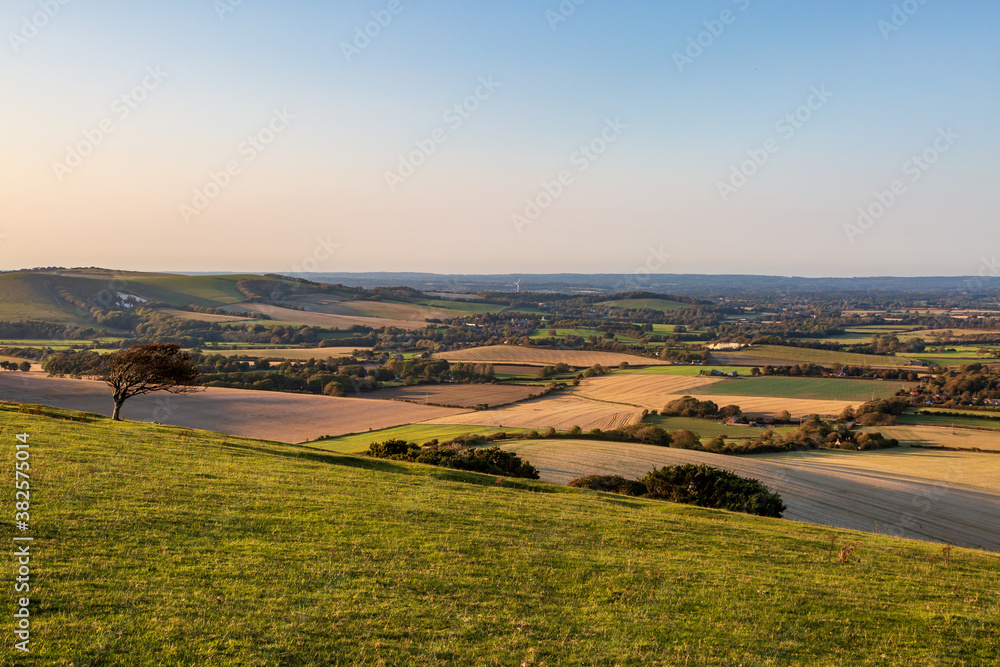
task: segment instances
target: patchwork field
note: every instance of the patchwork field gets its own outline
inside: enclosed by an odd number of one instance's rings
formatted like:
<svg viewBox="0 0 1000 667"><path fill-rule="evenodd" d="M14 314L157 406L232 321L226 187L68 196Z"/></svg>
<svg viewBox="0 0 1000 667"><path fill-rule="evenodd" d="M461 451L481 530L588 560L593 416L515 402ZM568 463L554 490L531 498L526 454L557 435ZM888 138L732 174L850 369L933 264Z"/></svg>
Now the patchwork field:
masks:
<svg viewBox="0 0 1000 667"><path fill-rule="evenodd" d="M757 378L725 379L710 386L701 386L689 393L705 395L764 396L769 397L826 400L850 401L861 403L878 398L888 398L893 396L901 389L908 390L918 385L916 383L885 381L830 378L761 377Z"/></svg>
<svg viewBox="0 0 1000 667"><path fill-rule="evenodd" d="M428 404L470 408L475 408L481 405L494 406L505 405L526 399L541 392L539 387L513 385L466 384L446 384L391 388L365 393L366 398L405 401Z"/></svg>
<svg viewBox="0 0 1000 667"><path fill-rule="evenodd" d="M301 442L318 438L378 429L458 414L460 410L418 405L402 402L219 388L208 388L203 392L185 395L156 394L132 398L123 406L122 415L125 419L157 422L236 435L288 442ZM112 403L108 387L99 381L52 378L40 373L0 373L0 400L14 402L48 405L68 409L110 414Z"/></svg>
<svg viewBox="0 0 1000 667"><path fill-rule="evenodd" d="M665 403L664 397L684 392L693 393L693 389L704 389L708 385L719 382L719 378L672 375L633 375L617 374L585 379L574 390L574 394L596 400L629 405L649 409L661 409Z"/></svg>
<svg viewBox="0 0 1000 667"><path fill-rule="evenodd" d="M169 308L159 308L159 312L175 317L196 321L212 323L243 322L252 321L251 318L231 315L224 315L208 313L201 313Z"/></svg>
<svg viewBox="0 0 1000 667"><path fill-rule="evenodd" d="M586 368L598 364L605 366L617 366L624 362L633 365L664 365L669 363L657 359L619 353L566 350L553 350L542 348L500 345L474 348L439 353L434 356L452 362L468 362L521 365L552 365L562 363L579 368Z"/></svg>
<svg viewBox="0 0 1000 667"><path fill-rule="evenodd" d="M577 426L586 431L597 428L608 430L639 422L643 413L640 409L588 400L568 393L556 396L529 400L513 405L486 411L469 412L430 420L424 423L512 427L528 429L546 429L569 430Z"/></svg>
<svg viewBox="0 0 1000 667"><path fill-rule="evenodd" d="M940 459L940 453L905 449L895 453L827 452L761 457L735 457L637 444L576 440L539 440L508 443L503 448L515 452L539 468L542 479L564 484L577 477L593 474L618 474L635 479L653 468L684 463L708 464L760 480L781 495L788 508L784 516L788 519L996 551L1000 551L1000 533L996 529L996 517L1000 515L1000 493L952 481L958 466L985 467L984 478L998 469L999 458L981 454L969 459ZM885 471L866 469L865 461L879 460ZM911 465L915 471L912 476L907 472ZM840 464L847 459L854 465Z"/></svg>

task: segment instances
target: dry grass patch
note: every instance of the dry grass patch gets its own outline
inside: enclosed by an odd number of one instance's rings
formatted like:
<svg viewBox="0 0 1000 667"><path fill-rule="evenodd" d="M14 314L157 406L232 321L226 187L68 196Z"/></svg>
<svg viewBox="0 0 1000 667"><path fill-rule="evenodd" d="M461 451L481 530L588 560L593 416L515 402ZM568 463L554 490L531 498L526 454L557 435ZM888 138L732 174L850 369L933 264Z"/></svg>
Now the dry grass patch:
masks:
<svg viewBox="0 0 1000 667"><path fill-rule="evenodd" d="M626 404L648 409L662 409L667 402L666 397L717 382L719 378L673 375L644 375L622 374L584 379L574 391L578 395L597 400Z"/></svg>

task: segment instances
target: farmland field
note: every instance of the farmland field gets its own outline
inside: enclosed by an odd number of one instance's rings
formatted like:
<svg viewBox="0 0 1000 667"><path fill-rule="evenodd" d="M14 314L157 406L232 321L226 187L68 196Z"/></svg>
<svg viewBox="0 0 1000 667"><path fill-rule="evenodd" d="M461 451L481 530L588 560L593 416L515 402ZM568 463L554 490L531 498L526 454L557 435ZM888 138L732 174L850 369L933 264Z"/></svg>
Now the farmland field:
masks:
<svg viewBox="0 0 1000 667"><path fill-rule="evenodd" d="M754 438L761 436L763 432L763 428L746 425L727 425L718 421L704 419L675 417L667 417L660 415L650 415L645 418L644 422L654 424L668 431L685 430L691 431L699 435L703 440L720 436L733 439ZM793 426L778 426L773 428L778 433L794 431L797 427Z"/></svg>
<svg viewBox="0 0 1000 667"><path fill-rule="evenodd" d="M484 411L468 412L430 420L425 423L491 426L501 426L531 429L544 429L569 430L577 426L584 430L600 429L609 430L640 422L642 414L641 409L589 400L569 394L563 394L524 401L510 406Z"/></svg>
<svg viewBox="0 0 1000 667"><path fill-rule="evenodd" d="M233 322L248 322L255 321L247 317L194 312L169 308L161 308L157 311L171 316L196 321L212 323Z"/></svg>
<svg viewBox="0 0 1000 667"><path fill-rule="evenodd" d="M519 441L503 445L540 469L542 479L564 484L574 478L592 474L617 474L634 479L657 467L684 463L707 464L758 479L780 494L788 508L784 516L788 519L1000 551L1000 534L996 530L996 516L1000 515L1000 493L975 488L953 481L951 464L935 459L940 453L906 449L888 454L878 452L866 458L866 452L829 452L739 457L629 443L558 439ZM864 461L895 454L882 472L866 469ZM991 459L983 464L991 471L999 470L1000 457L973 455ZM977 459L961 459L974 469L982 463ZM839 464L856 456L854 467ZM907 472L910 465L918 472L911 476Z"/></svg>
<svg viewBox="0 0 1000 667"><path fill-rule="evenodd" d="M932 664L991 664L996 652L998 560L993 554L955 548L946 568L937 545L640 499L577 491L541 482L497 481L495 477L325 453L310 447L291 446L140 423L73 423L69 413L33 417L8 406L0 410L2 432L32 434L32 481L43 490L31 518L40 559L32 572L40 623L30 662L47 665L321 665L325 664L602 665L758 664L747 656L768 656L769 665ZM856 559L846 565L828 557L832 545L857 544ZM14 447L4 447L2 464L14 470ZM7 484L0 500L12 508L15 488ZM14 614L10 596L3 613Z"/></svg>
<svg viewBox="0 0 1000 667"><path fill-rule="evenodd" d="M694 390L719 382L718 378L697 377L674 375L632 375L616 373L612 375L585 379L574 390L574 394L592 399L635 406L648 409L659 409L663 407L665 396L685 392L694 393Z"/></svg>
<svg viewBox="0 0 1000 667"><path fill-rule="evenodd" d="M424 424L414 424L321 440L309 443L313 447L344 454L362 454L367 452L370 444L391 439L400 439L422 444L434 439L443 442L464 435L488 435L501 431L507 433L528 433L531 429L484 427L461 425Z"/></svg>
<svg viewBox="0 0 1000 667"><path fill-rule="evenodd" d="M1000 418L980 418L965 416L952 416L941 414L908 414L897 417L897 422L901 425L918 425L935 426L945 428L987 429L1000 431Z"/></svg>
<svg viewBox="0 0 1000 667"><path fill-rule="evenodd" d="M918 385L906 382L827 378L764 377L740 379L724 379L720 382L692 390L691 393L709 396L716 395L759 396L808 399L866 402L876 398L888 398L894 396L899 389L908 390Z"/></svg>
<svg viewBox="0 0 1000 667"><path fill-rule="evenodd" d="M230 350L206 348L201 351L206 354L217 354L228 357L233 356L247 356L260 359L261 358L299 361L303 361L313 358L321 361L331 357L336 358L346 356L351 356L354 351L370 349L371 348L339 347L322 347L318 348L251 348Z"/></svg>
<svg viewBox="0 0 1000 667"><path fill-rule="evenodd" d="M497 406L524 400L539 393L541 388L529 386L495 384L443 384L441 385L424 385L383 389L365 394L366 398L404 401L466 408L475 408L480 405Z"/></svg>
<svg viewBox="0 0 1000 667"><path fill-rule="evenodd" d="M727 363L736 363L744 365L768 365L811 363L831 365L836 363L855 366L892 367L903 367L909 365L911 360L899 357L860 354L786 346L768 345L756 345L737 352L713 353L711 358L723 360Z"/></svg>
<svg viewBox="0 0 1000 667"><path fill-rule="evenodd" d="M895 438L902 443L929 446L939 446L956 449L1000 451L1000 436L995 431L964 429L954 429L936 426L905 425L874 427L870 430L877 430L883 433L888 437Z"/></svg>
<svg viewBox="0 0 1000 667"><path fill-rule="evenodd" d="M615 371L615 375L672 375L699 376L705 373L709 373L714 370L727 374L736 372L742 377L749 377L749 368L744 367L682 364L662 365L643 368L633 368Z"/></svg>
<svg viewBox="0 0 1000 667"><path fill-rule="evenodd" d="M553 365L562 363L579 368L584 368L599 364L606 366L617 366L624 362L634 365L659 365L668 363L657 359L617 353L568 350L553 350L544 348L497 345L437 353L434 357L445 359L450 362L468 362L521 365Z"/></svg>
<svg viewBox="0 0 1000 667"><path fill-rule="evenodd" d="M721 407L728 405L739 405L745 414L756 416L774 416L786 409L795 418L808 416L816 414L823 416L838 416L846 407L859 405L860 401L844 401L788 398L760 396L723 395L713 394L702 398L711 400ZM663 397L663 406L674 400L681 398L686 394L672 394Z"/></svg>
<svg viewBox="0 0 1000 667"><path fill-rule="evenodd" d="M346 329L356 325L369 326L375 328L390 326L408 329L420 329L428 324L422 320L412 320L350 315L329 314L320 312L302 311L295 309L255 303L241 303L228 309L235 311L252 311L267 314L275 321L329 328L339 328Z"/></svg>
<svg viewBox="0 0 1000 667"><path fill-rule="evenodd" d="M384 428L457 414L457 410L401 402L220 388L208 388L202 392L185 395L158 394L134 397L125 403L121 414L127 419L157 422L236 435L288 442L300 442L319 438ZM52 378L40 373L0 373L0 401L39 404L109 415L112 407L110 389L100 381Z"/></svg>

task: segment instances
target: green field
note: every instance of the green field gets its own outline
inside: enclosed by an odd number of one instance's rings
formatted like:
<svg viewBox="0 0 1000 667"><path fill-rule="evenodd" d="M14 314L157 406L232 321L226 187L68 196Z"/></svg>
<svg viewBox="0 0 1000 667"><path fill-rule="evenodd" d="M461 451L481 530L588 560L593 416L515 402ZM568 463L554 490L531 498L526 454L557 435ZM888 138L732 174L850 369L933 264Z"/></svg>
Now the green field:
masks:
<svg viewBox="0 0 1000 667"><path fill-rule="evenodd" d="M910 414L897 417L897 422L902 425L921 425L960 428L985 429L1000 431L1000 419L924 414Z"/></svg>
<svg viewBox="0 0 1000 667"><path fill-rule="evenodd" d="M14 433L30 433L32 664L91 665L482 665L860 665L993 664L1000 614L1000 557L955 547L944 566L941 546L777 520L568 489L539 482L499 483L492 477L332 454L301 446L287 446L148 424L68 421L74 414L51 410L52 417L25 415L8 405L0 410L4 468L14 477ZM846 564L831 553L831 541L857 546ZM15 596L8 594L0 605L9 633ZM14 484L3 484L0 501L13 508Z"/></svg>
<svg viewBox="0 0 1000 667"><path fill-rule="evenodd" d="M833 378L758 377L727 380L689 390L694 395L706 395L766 396L768 397L867 402L875 398L888 398L894 396L899 389L911 389L917 383L890 381L864 380Z"/></svg>
<svg viewBox="0 0 1000 667"><path fill-rule="evenodd" d="M500 313L509 309L505 306L475 301L451 300L429 299L415 299L413 303L435 309L451 311L455 317L459 317L469 315L491 313Z"/></svg>
<svg viewBox="0 0 1000 667"><path fill-rule="evenodd" d="M659 426L668 431L687 430L698 434L702 439L713 438L719 436L738 439L747 438L756 438L763 434L764 429L750 426L729 426L717 421L702 419L678 417L666 417L658 415L646 416L643 421ZM794 431L796 427L792 426L775 427L776 432L787 432Z"/></svg>
<svg viewBox="0 0 1000 667"><path fill-rule="evenodd" d="M792 364L804 363L831 364L839 363L845 365L859 366L894 367L900 367L909 365L909 359L898 357L849 353L787 346L765 345L756 345L749 348L736 352L723 353L725 357L742 357L778 360Z"/></svg>
<svg viewBox="0 0 1000 667"><path fill-rule="evenodd" d="M556 328L556 337L561 338L568 336L579 336L585 338L596 335L599 339L603 339L603 332L595 329L572 329ZM534 331L529 337L533 339L551 338L550 332L551 328L545 328Z"/></svg>
<svg viewBox="0 0 1000 667"><path fill-rule="evenodd" d="M390 439L400 439L423 444L433 439L437 439L443 442L462 435L471 434L487 435L498 432L511 433L528 433L529 429L451 425L413 424L357 434L326 439L310 443L311 446L328 451L346 454L366 453L371 442L378 442Z"/></svg>
<svg viewBox="0 0 1000 667"><path fill-rule="evenodd" d="M69 304L61 301L45 287L45 283L51 276L33 273L16 273L0 274L0 321L11 321L41 320L61 324L84 324L86 319L78 315Z"/></svg>
<svg viewBox="0 0 1000 667"><path fill-rule="evenodd" d="M617 300L611 300L598 303L597 305L625 309L649 309L664 312L669 312L685 308L693 307L689 304L665 299L621 299Z"/></svg>

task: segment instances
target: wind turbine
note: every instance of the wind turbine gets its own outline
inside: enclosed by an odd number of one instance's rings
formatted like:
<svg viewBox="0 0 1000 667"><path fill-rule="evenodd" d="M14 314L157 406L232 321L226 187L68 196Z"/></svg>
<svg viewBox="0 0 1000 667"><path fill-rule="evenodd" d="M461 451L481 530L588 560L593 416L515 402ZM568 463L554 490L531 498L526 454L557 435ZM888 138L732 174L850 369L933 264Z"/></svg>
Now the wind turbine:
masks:
<svg viewBox="0 0 1000 667"><path fill-rule="evenodd" d="M519 293L520 291L520 285L521 279L519 279L512 285L516 287L516 292Z"/></svg>

